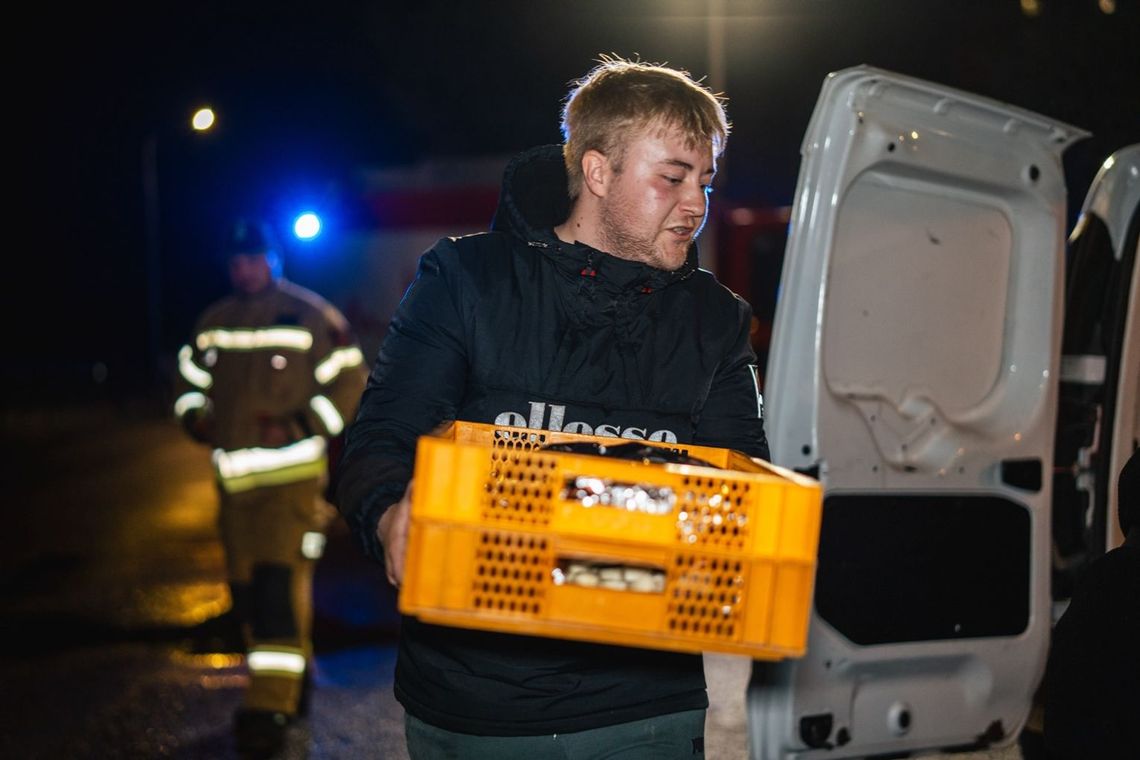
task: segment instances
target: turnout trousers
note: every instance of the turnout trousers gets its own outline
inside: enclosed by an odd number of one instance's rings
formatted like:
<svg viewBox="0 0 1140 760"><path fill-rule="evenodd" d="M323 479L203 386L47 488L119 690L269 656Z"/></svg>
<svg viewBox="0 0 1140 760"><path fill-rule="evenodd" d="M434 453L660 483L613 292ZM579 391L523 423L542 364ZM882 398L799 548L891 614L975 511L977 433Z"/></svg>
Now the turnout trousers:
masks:
<svg viewBox="0 0 1140 760"><path fill-rule="evenodd" d="M321 481L314 479L281 485L261 487L237 493L221 493L219 523L235 612L241 622L246 643L249 686L243 703L246 708L274 711L296 715L312 653L312 580L315 563L323 551L330 508L319 499Z"/></svg>

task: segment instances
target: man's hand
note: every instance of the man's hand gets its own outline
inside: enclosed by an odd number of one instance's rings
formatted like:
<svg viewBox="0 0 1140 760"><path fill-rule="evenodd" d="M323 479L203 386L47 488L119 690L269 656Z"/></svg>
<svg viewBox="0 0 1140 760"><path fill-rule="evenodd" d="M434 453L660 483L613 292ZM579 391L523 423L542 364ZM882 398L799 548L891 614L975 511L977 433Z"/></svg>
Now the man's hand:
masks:
<svg viewBox="0 0 1140 760"><path fill-rule="evenodd" d="M377 526L377 536L384 550L386 571L388 581L398 588L402 582L412 493L412 482L409 483L401 500L389 508L381 517Z"/></svg>

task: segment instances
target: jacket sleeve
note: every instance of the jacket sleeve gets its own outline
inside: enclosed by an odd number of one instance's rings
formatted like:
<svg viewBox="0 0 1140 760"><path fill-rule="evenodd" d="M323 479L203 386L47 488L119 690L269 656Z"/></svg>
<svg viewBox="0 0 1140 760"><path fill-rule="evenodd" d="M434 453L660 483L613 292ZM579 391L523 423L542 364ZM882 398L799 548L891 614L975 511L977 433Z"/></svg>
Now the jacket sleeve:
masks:
<svg viewBox="0 0 1140 760"><path fill-rule="evenodd" d="M204 352L196 345L196 336L201 333L202 321L199 320L190 342L180 348L177 359L178 373L175 383L175 400L172 411L190 436L203 443L212 443L213 412L212 394L214 379Z"/></svg>
<svg viewBox="0 0 1140 760"><path fill-rule="evenodd" d="M382 550L376 535L376 525L385 510L400 499L412 475L416 440L445 421L454 419L466 385L468 366L460 304L462 300L460 281L456 276L456 245L445 238L421 257L417 275L397 309L369 377L357 416L347 432L344 452L334 489L336 504L367 554L382 562Z"/></svg>
<svg viewBox="0 0 1140 760"><path fill-rule="evenodd" d="M694 442L698 444L734 449L765 460L771 459L763 423L763 400L760 389L756 357L749 340L751 320L751 308L745 301L737 298L738 314L735 338L713 376L705 402L698 418Z"/></svg>
<svg viewBox="0 0 1140 760"><path fill-rule="evenodd" d="M332 438L340 435L357 410L366 375L363 355L351 332L348 322L332 305L324 304L312 329L313 343L310 353L312 364L312 385L307 408L303 412L308 430Z"/></svg>

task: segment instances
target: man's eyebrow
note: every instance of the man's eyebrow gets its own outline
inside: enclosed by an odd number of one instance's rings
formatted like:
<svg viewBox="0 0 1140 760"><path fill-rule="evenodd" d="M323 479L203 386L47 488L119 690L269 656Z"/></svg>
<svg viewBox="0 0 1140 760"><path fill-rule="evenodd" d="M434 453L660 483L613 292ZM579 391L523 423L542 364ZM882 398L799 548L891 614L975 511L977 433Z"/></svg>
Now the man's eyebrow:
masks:
<svg viewBox="0 0 1140 760"><path fill-rule="evenodd" d="M678 167L688 171L693 171L695 167L690 163L680 159L663 159L660 163ZM702 172L702 175L715 175L717 171L713 168L710 168Z"/></svg>

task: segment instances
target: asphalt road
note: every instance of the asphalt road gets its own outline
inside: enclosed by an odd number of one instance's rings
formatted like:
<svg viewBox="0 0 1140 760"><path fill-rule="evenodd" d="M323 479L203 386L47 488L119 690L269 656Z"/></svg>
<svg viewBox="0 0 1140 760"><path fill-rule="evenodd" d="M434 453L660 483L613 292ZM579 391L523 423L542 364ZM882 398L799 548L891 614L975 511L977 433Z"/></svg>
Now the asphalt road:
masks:
<svg viewBox="0 0 1140 760"><path fill-rule="evenodd" d="M15 758L236 758L230 743L230 719L246 679L240 656L191 653L189 627L228 607L221 550L215 531L216 506L207 452L186 439L174 423L141 409L94 406L81 409L3 413L8 495L3 507L6 538L0 557L0 675L4 706L0 713L0 756ZM398 626L393 597L378 568L363 559L338 520L315 578L315 687L310 715L291 728L287 758L404 758L402 712L391 691ZM741 657L707 656L706 669L711 703L706 730L706 756L712 760L744 760L746 753L744 695L749 663ZM1016 747L999 752L954 756L961 759L1020 760Z"/></svg>

